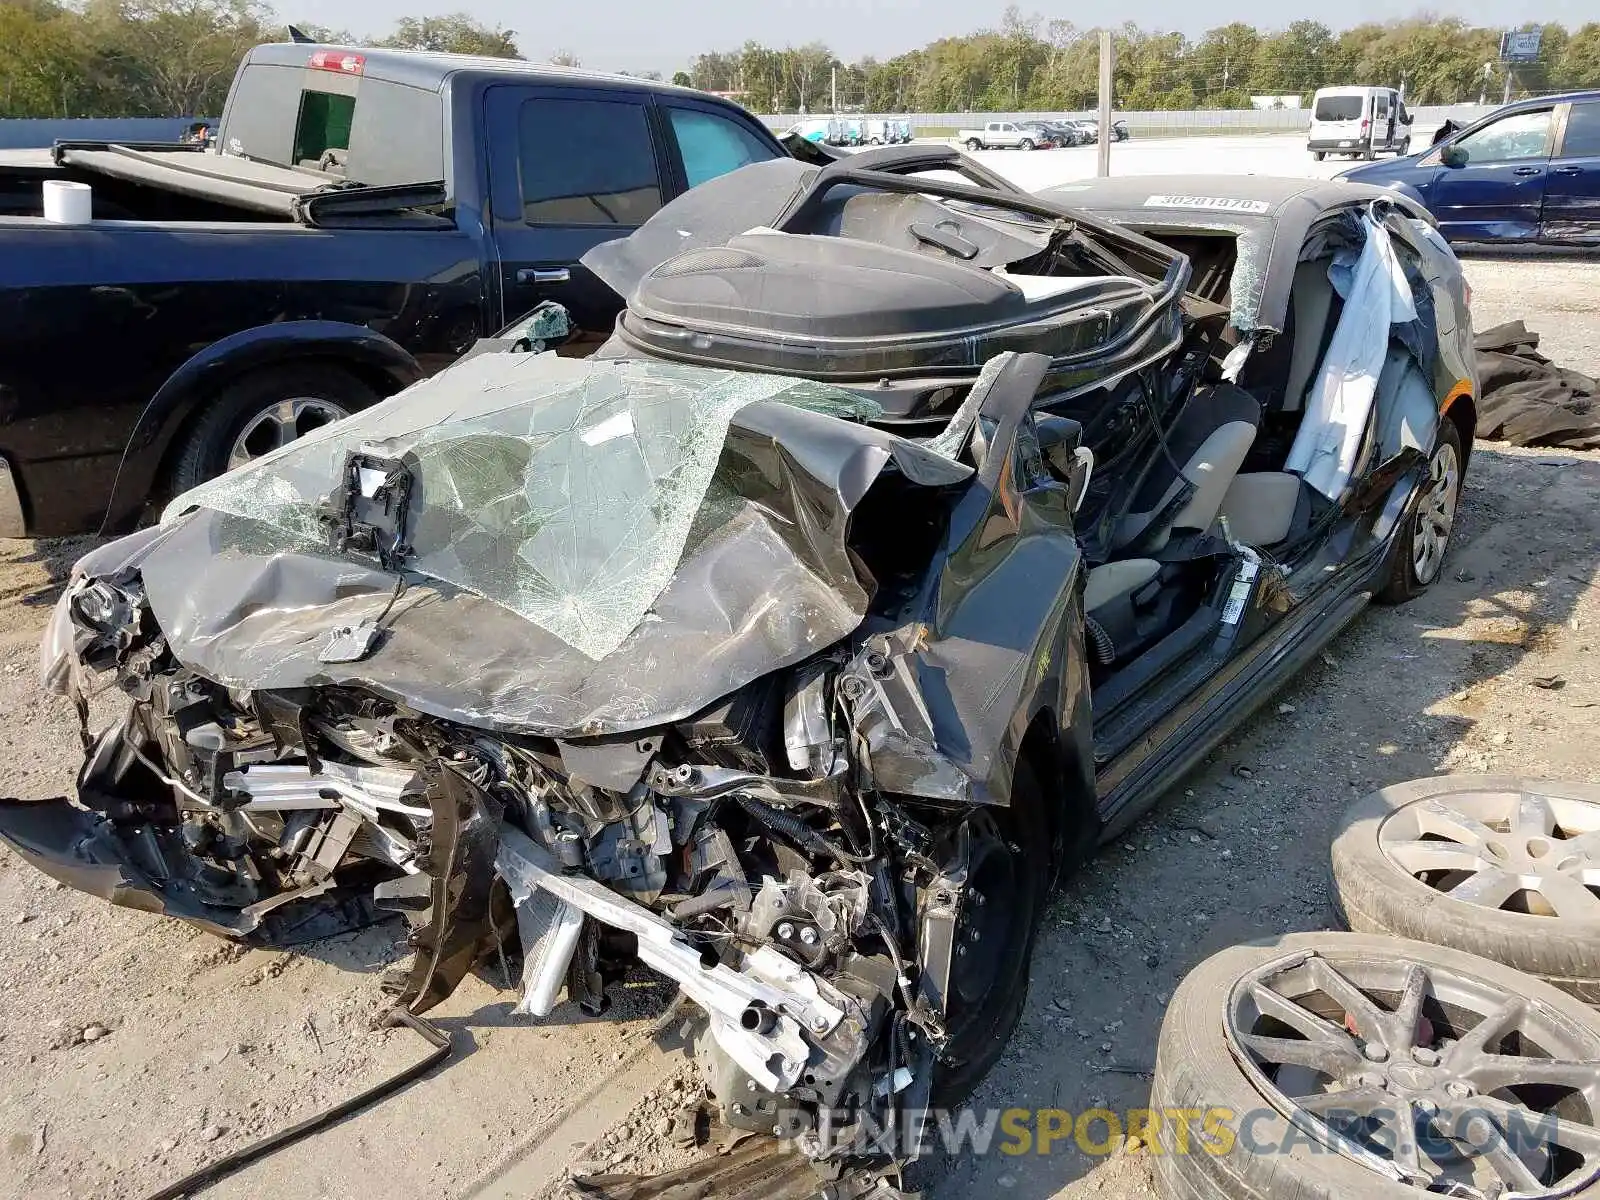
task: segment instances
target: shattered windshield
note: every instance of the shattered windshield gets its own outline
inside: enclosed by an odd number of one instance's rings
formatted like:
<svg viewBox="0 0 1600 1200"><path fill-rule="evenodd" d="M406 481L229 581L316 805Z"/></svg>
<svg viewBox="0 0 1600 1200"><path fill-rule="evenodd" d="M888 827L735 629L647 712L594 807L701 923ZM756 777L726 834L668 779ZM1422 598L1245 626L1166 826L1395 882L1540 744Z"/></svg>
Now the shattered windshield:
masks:
<svg viewBox="0 0 1600 1200"><path fill-rule="evenodd" d="M741 408L769 400L859 422L879 414L876 404L849 392L804 380L655 363L580 361L545 355L489 354L474 358L385 402L180 496L167 508L164 524L195 508L209 508L266 526L285 550L325 549L347 456L354 452L406 463L415 482L406 526L407 568L498 602L596 661L615 650L645 618L658 594L669 583L712 485L731 419Z"/></svg>

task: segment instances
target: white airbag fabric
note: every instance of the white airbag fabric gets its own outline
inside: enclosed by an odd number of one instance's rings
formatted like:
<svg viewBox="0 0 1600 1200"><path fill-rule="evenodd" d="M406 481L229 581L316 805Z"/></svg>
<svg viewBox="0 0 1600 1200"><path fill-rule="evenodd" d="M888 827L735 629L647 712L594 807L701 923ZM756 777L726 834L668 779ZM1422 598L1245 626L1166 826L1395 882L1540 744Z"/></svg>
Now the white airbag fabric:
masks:
<svg viewBox="0 0 1600 1200"><path fill-rule="evenodd" d="M1417 319L1410 289L1385 228L1369 216L1363 222L1367 239L1351 274L1348 256L1339 256L1329 268L1329 277L1346 300L1340 319L1308 398L1306 414L1285 466L1327 498L1337 501L1350 481L1371 416L1377 386L1389 348L1391 326Z"/></svg>

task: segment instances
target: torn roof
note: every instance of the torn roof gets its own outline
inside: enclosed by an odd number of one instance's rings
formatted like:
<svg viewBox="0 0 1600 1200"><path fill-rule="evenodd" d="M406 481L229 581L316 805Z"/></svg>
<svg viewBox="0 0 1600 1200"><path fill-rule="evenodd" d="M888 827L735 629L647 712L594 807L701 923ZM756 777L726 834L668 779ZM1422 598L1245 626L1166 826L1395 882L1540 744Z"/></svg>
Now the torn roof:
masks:
<svg viewBox="0 0 1600 1200"><path fill-rule="evenodd" d="M1311 227L1328 215L1383 199L1401 206L1409 215L1426 217L1426 213L1400 192L1344 181L1250 175L1185 175L1181 176L1130 176L1080 181L1041 190L1042 199L1082 209L1159 239L1162 233L1226 233L1238 238L1237 254L1231 285L1231 324L1242 333L1283 331L1295 268Z"/></svg>

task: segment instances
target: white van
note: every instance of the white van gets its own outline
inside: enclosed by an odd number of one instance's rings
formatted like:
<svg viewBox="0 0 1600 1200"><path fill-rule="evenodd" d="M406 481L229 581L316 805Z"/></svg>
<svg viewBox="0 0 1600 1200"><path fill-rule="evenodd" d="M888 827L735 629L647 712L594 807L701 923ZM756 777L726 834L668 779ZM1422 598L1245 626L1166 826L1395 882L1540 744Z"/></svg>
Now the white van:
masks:
<svg viewBox="0 0 1600 1200"><path fill-rule="evenodd" d="M1384 87L1335 87L1319 89L1314 96L1308 148L1319 162L1328 154L1342 154L1372 160L1380 152L1393 152L1401 156L1409 153L1412 116L1406 109L1402 97L1396 89Z"/></svg>

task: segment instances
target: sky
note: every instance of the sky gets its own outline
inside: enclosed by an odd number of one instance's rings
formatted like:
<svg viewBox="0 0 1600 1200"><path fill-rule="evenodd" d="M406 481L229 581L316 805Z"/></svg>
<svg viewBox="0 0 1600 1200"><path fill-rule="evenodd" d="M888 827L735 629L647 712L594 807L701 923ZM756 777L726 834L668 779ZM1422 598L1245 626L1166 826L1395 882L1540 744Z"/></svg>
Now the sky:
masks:
<svg viewBox="0 0 1600 1200"><path fill-rule="evenodd" d="M732 49L751 39L773 47L821 40L846 62L868 55L884 59L938 39L998 26L1008 0L693 0L690 4L643 0L596 0L533 4L516 0L274 0L281 16L381 37L399 15L431 15L460 10L485 23L515 30L525 57L542 60L561 50L574 52L586 67L604 70L657 70L667 73L687 67L696 54L711 49ZM1228 5L1193 4L1184 0L1123 0L1115 6L1116 21L1192 35L1238 19L1268 30L1302 18L1318 19L1336 28L1406 16L1422 9L1441 15L1458 15L1479 25L1511 25L1531 18L1574 26L1600 16L1595 0L1438 0L1408 7L1372 0L1234 0ZM1022 11L1091 26L1109 16L1105 7L1034 4L1019 0Z"/></svg>

